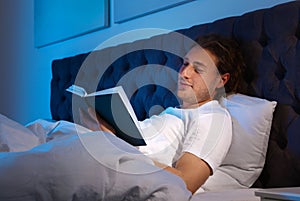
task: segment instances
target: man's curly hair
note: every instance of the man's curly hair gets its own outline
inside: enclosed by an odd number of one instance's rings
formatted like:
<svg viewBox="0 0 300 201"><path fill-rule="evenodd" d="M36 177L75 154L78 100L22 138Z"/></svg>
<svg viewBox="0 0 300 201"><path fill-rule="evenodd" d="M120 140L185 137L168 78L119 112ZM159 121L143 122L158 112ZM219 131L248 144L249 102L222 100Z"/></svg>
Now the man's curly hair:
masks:
<svg viewBox="0 0 300 201"><path fill-rule="evenodd" d="M217 60L215 64L220 74L221 75L226 73L230 73L230 78L224 87L226 93L232 93L242 91L242 84L243 74L245 69L245 65L243 57L238 43L234 40L221 35L213 34L201 36L195 40L197 44L201 46L204 49L215 55Z"/></svg>

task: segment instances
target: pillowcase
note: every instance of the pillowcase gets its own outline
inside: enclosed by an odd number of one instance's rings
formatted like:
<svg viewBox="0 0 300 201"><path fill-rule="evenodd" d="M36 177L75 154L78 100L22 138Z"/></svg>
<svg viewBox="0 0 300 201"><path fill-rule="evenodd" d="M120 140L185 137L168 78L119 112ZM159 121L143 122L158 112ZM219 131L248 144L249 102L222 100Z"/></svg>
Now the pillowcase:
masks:
<svg viewBox="0 0 300 201"><path fill-rule="evenodd" d="M231 115L233 127L233 132L232 143L226 156L220 167L216 171L207 181L202 187L205 190L219 190L250 187L256 180L259 176L264 166L270 131L273 117L273 113L278 102L262 99L241 94L233 94L221 99L220 104L226 108Z"/></svg>
<svg viewBox="0 0 300 201"><path fill-rule="evenodd" d="M29 130L29 129L15 121L12 120L1 114L0 115L0 152L16 152L25 151L30 149L38 145L39 145L39 141L35 134Z"/></svg>

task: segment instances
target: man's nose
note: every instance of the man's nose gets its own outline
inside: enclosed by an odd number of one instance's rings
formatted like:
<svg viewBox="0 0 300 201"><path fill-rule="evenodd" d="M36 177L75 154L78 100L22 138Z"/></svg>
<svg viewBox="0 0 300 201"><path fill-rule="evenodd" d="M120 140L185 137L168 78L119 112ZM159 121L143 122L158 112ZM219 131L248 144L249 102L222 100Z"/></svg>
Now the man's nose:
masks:
<svg viewBox="0 0 300 201"><path fill-rule="evenodd" d="M189 65L183 66L182 66L180 71L180 75L184 77L189 77L190 73L192 68L190 64Z"/></svg>

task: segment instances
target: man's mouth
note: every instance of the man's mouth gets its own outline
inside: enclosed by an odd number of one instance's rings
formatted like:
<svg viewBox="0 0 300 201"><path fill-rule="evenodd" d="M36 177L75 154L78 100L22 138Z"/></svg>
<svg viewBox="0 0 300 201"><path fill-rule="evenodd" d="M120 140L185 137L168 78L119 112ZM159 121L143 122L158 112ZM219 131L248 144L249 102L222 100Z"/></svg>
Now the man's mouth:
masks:
<svg viewBox="0 0 300 201"><path fill-rule="evenodd" d="M178 89L183 89L188 87L192 87L192 84L189 83L183 80L179 80L178 87Z"/></svg>

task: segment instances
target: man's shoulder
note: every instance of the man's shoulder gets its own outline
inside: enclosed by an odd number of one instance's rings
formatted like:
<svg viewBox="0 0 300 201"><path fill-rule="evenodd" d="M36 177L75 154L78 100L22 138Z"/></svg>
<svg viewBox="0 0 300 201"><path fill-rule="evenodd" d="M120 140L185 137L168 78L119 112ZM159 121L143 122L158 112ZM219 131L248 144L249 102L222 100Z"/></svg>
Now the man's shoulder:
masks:
<svg viewBox="0 0 300 201"><path fill-rule="evenodd" d="M222 112L222 113L227 111L227 109L221 105L219 101L217 100L212 100L198 107L199 110L215 113Z"/></svg>

